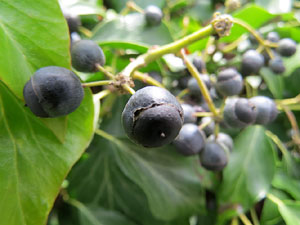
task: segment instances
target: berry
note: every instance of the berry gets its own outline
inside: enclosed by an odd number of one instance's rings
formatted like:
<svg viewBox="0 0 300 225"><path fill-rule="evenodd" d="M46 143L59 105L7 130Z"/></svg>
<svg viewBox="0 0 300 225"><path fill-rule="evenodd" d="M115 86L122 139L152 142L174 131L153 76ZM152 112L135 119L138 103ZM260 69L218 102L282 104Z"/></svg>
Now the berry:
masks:
<svg viewBox="0 0 300 225"><path fill-rule="evenodd" d="M151 26L155 26L160 25L163 15L163 14L160 8L154 5L149 5L145 10L145 17L147 24Z"/></svg>
<svg viewBox="0 0 300 225"><path fill-rule="evenodd" d="M198 154L204 147L205 145L205 134L201 131L199 130L197 125L190 123L188 123L183 125L177 137L173 142L174 145L179 153L186 156Z"/></svg>
<svg viewBox="0 0 300 225"><path fill-rule="evenodd" d="M94 41L88 40L81 40L71 45L71 50L72 66L77 70L81 72L95 72L98 70L96 66L96 64L98 64L102 66L105 64L105 56L102 50Z"/></svg>
<svg viewBox="0 0 300 225"><path fill-rule="evenodd" d="M265 96L257 96L249 99L250 102L256 107L257 113L257 114L255 122L257 124L262 124L264 125L270 123L275 120L278 114L278 110L277 110L275 102L270 98Z"/></svg>
<svg viewBox="0 0 300 225"><path fill-rule="evenodd" d="M192 62L194 66L195 66L199 73L202 73L203 69L205 69L205 64L203 60L198 56L196 56L193 60Z"/></svg>
<svg viewBox="0 0 300 225"><path fill-rule="evenodd" d="M208 170L216 171L220 171L227 165L228 161L228 157L226 153L226 151L222 145L215 141L207 141L205 147L203 150L200 154L200 161L202 166Z"/></svg>
<svg viewBox="0 0 300 225"><path fill-rule="evenodd" d="M228 149L230 153L233 149L233 142L232 138L228 134L220 132L220 134L219 132L216 140L215 140L215 136L213 135L209 136L208 140L210 141L214 141L214 140L219 143L219 144L224 145L227 149L228 147Z"/></svg>
<svg viewBox="0 0 300 225"><path fill-rule="evenodd" d="M295 54L296 50L296 48L297 46L295 41L289 38L283 38L285 39L281 39L278 44L277 51L278 51L280 55L284 56L289 57Z"/></svg>
<svg viewBox="0 0 300 225"><path fill-rule="evenodd" d="M267 40L271 42L275 43L279 42L280 38L278 33L276 32L269 32L267 35Z"/></svg>
<svg viewBox="0 0 300 225"><path fill-rule="evenodd" d="M201 121L200 125L204 124L209 123L208 125L203 128L204 133L205 131L206 136L208 136L212 134L213 134L215 128L215 124L213 119L210 117L203 117L201 120Z"/></svg>
<svg viewBox="0 0 300 225"><path fill-rule="evenodd" d="M226 102L224 110L224 122L229 126L233 128L243 128L255 122L257 111L253 103L248 100L249 99L241 98L236 98L232 99L228 99Z"/></svg>
<svg viewBox="0 0 300 225"><path fill-rule="evenodd" d="M188 88L191 94L196 96L201 97L202 95L200 88L196 79L192 77L188 82ZM200 74L201 79L203 80L206 85L207 89L210 89L211 85L209 76L206 74Z"/></svg>
<svg viewBox="0 0 300 225"><path fill-rule="evenodd" d="M235 69L229 68L220 72L217 79L216 85L217 91L226 96L238 95L242 90L243 86L243 78Z"/></svg>
<svg viewBox="0 0 300 225"><path fill-rule="evenodd" d="M67 69L61 67L53 66L49 66L40 69L36 71L29 81L24 85L23 93L26 104L35 115L39 117L57 117L66 115L74 111L80 104L84 96L84 92L79 79L73 72Z"/></svg>
<svg viewBox="0 0 300 225"><path fill-rule="evenodd" d="M69 31L70 34L74 32L78 32L79 29L78 29L81 24L81 22L79 16L77 15L66 13L64 13L64 16L66 20L68 25Z"/></svg>
<svg viewBox="0 0 300 225"><path fill-rule="evenodd" d="M244 76L246 76L252 74L257 74L261 68L264 64L264 57L256 51L254 50L247 50L243 55L242 60L241 71Z"/></svg>
<svg viewBox="0 0 300 225"><path fill-rule="evenodd" d="M184 123L196 123L197 121L197 117L193 115L195 112L195 108L188 104L181 104L183 110L184 118Z"/></svg>
<svg viewBox="0 0 300 225"><path fill-rule="evenodd" d="M153 86L148 86L139 90L131 96L124 109L122 115L122 123L125 131L129 138L145 147L158 147L172 142L178 134L183 124L183 111L181 105L171 93L165 89Z"/></svg>
<svg viewBox="0 0 300 225"><path fill-rule="evenodd" d="M279 57L275 57L274 59L270 59L268 64L270 69L276 74L280 74L284 72L285 71L285 67L283 63L283 60Z"/></svg>

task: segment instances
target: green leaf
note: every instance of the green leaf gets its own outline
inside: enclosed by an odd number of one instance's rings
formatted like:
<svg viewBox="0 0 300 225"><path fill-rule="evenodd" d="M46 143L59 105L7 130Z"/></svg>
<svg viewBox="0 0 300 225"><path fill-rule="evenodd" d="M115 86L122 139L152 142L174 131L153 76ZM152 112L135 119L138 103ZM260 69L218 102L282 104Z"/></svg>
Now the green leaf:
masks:
<svg viewBox="0 0 300 225"><path fill-rule="evenodd" d="M51 65L60 66L70 68L69 43L69 38L67 30L67 25L58 4L55 0L44 1L26 0L18 1L2 0L0 3L0 41L1 45L0 62L0 78L18 98L23 99L23 87L26 82L38 68Z"/></svg>
<svg viewBox="0 0 300 225"><path fill-rule="evenodd" d="M285 68L286 66L286 72L285 70L284 76L290 76L296 69L300 68L300 64L299 60L300 54L300 45L297 45L297 50L295 54L293 56L289 57L283 57Z"/></svg>
<svg viewBox="0 0 300 225"><path fill-rule="evenodd" d="M80 202L77 201L77 200L71 199L67 202L78 209L79 218L80 224L85 225L136 225L136 224L130 221L124 216L120 213L112 210L107 210L103 208L95 206L86 206Z"/></svg>
<svg viewBox="0 0 300 225"><path fill-rule="evenodd" d="M273 15L263 8L260 7L256 5L251 4L232 14L233 17L238 18L244 21L250 25L255 29L260 27L265 23L270 20L276 17L276 15ZM230 36L220 39L225 42L230 42L235 40L240 37L243 33L248 32L247 30L240 26L236 24L234 24L231 30Z"/></svg>
<svg viewBox="0 0 300 225"><path fill-rule="evenodd" d="M282 76L274 74L269 68L268 68L265 67L260 70L260 73L266 83L268 88L275 98L280 99L284 98L283 97L283 93L285 88L284 84L284 80Z"/></svg>
<svg viewBox="0 0 300 225"><path fill-rule="evenodd" d="M143 204L148 205L155 218L163 220L171 220L181 216L186 216L198 210L202 203L201 194L201 186L194 167L197 159L192 157L186 159L176 153L174 149L167 147L149 150L128 142L127 139L121 141L114 138L110 141L95 136L95 141L92 148L89 159L79 165L71 175L71 193L84 203L96 203L105 207L125 210L130 204L137 208L136 195L129 203L123 199L134 194L133 190L128 189L128 185L132 185L131 182L146 195L147 201ZM126 176L130 181L123 179L121 187L119 181L115 177ZM81 177L85 177L85 179L77 180Z"/></svg>
<svg viewBox="0 0 300 225"><path fill-rule="evenodd" d="M283 200L282 200L277 197L273 195L268 195L268 199L269 199L275 203L278 207L278 209L281 215L286 223L286 225L291 225L300 224L300 213L299 215L300 209L300 203L299 201Z"/></svg>
<svg viewBox="0 0 300 225"><path fill-rule="evenodd" d="M0 166L0 197L1 225L38 225L45 224L46 219L49 212L57 195L63 180L72 166L78 159L88 145L93 134L93 123L94 113L93 102L90 91L86 90L84 100L79 108L68 116L66 133L63 144L44 123L40 119L33 115L29 109L1 82L0 83Z"/></svg>
<svg viewBox="0 0 300 225"><path fill-rule="evenodd" d="M264 202L260 220L261 225L277 225L283 220L278 209L277 205L267 198L266 198ZM281 199L289 199L288 195L281 191L276 189L271 189L270 194L271 194Z"/></svg>
<svg viewBox="0 0 300 225"><path fill-rule="evenodd" d="M261 126L250 126L240 133L235 140L235 150L231 153L228 164L224 171L223 182L219 189L220 193L219 195L222 203L227 203L240 204L245 209L249 208L257 201L263 198L268 193L275 171L275 161L273 148L268 138L265 134L265 129Z"/></svg>
<svg viewBox="0 0 300 225"><path fill-rule="evenodd" d="M275 175L272 185L277 188L285 191L291 195L294 199L299 200L300 200L300 181L292 178L282 171L280 169Z"/></svg>
<svg viewBox="0 0 300 225"><path fill-rule="evenodd" d="M285 90L289 95L290 97L294 97L300 93L300 88L299 84L300 80L299 71L300 73L300 68L294 70L294 72L289 75L291 76L285 77L284 82L284 83L287 88Z"/></svg>
<svg viewBox="0 0 300 225"><path fill-rule="evenodd" d="M129 47L135 50L143 52L149 47L153 45L163 45L174 41L167 27L162 23L158 26L151 27L147 26L143 14L133 13L125 16L120 16L112 20L108 21L99 27L95 29L92 39L102 45L121 48L127 48Z"/></svg>

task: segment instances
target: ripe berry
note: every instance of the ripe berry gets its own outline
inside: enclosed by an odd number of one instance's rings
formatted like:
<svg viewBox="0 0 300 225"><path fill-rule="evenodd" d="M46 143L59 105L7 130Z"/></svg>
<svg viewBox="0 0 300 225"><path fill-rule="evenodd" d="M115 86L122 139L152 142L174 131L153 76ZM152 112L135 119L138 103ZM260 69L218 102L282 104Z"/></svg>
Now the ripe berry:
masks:
<svg viewBox="0 0 300 225"><path fill-rule="evenodd" d="M145 10L145 18L148 25L152 26L156 26L160 24L163 16L163 14L160 8L154 5L149 5Z"/></svg>
<svg viewBox="0 0 300 225"><path fill-rule="evenodd" d="M131 96L124 109L122 115L122 120L123 126L128 137L137 143L147 147L158 147L172 142L178 134L183 124L183 111L181 105L171 93L165 89L153 86L148 86L139 90Z"/></svg>
<svg viewBox="0 0 300 225"><path fill-rule="evenodd" d="M280 74L284 72L285 71L285 67L283 61L280 57L275 57L274 59L270 59L268 64L270 69L276 74Z"/></svg>
<svg viewBox="0 0 300 225"><path fill-rule="evenodd" d="M250 102L256 107L257 113L256 119L255 122L257 124L262 124L264 125L270 123L276 119L278 112L275 102L271 98L264 96L257 96L249 99Z"/></svg>
<svg viewBox="0 0 300 225"><path fill-rule="evenodd" d="M226 151L222 145L215 141L207 141L204 149L200 154L200 161L202 166L208 170L216 171L220 171L227 165L228 161L228 157L226 153Z"/></svg>
<svg viewBox="0 0 300 225"><path fill-rule="evenodd" d="M79 79L73 72L67 69L61 67L53 66L49 66L40 69L36 71L29 81L24 85L23 93L26 104L35 115L39 117L57 117L61 116L66 115L74 111L80 104L84 96L84 92Z"/></svg>
<svg viewBox="0 0 300 225"><path fill-rule="evenodd" d="M203 130L205 132L206 136L208 136L212 134L213 134L215 128L215 124L213 119L210 117L203 117L201 120L201 121L200 125L210 123L204 127Z"/></svg>
<svg viewBox="0 0 300 225"><path fill-rule="evenodd" d="M216 86L217 90L222 94L225 96L228 96L237 95L242 91L243 85L243 79L241 75L237 72L237 70L230 68L229 68L220 72L217 79Z"/></svg>
<svg viewBox="0 0 300 225"><path fill-rule="evenodd" d="M179 153L186 156L198 154L204 147L205 145L205 134L201 131L199 129L197 125L190 123L188 123L183 125L177 137L173 142L174 145Z"/></svg>
<svg viewBox="0 0 300 225"><path fill-rule="evenodd" d="M230 153L233 149L233 142L232 138L228 134L220 132L220 134L219 132L216 140L215 140L215 136L213 135L209 136L208 140L210 141L214 141L214 140L219 143L219 144L224 145L227 149L228 147L228 149Z"/></svg>
<svg viewBox="0 0 300 225"><path fill-rule="evenodd" d="M283 38L285 39L281 39L278 44L277 51L278 51L280 55L284 56L289 57L295 54L296 50L296 48L297 46L295 41L289 38Z"/></svg>
<svg viewBox="0 0 300 225"><path fill-rule="evenodd" d="M81 40L72 44L71 50L72 66L77 70L81 72L95 72L98 70L96 66L96 64L98 64L102 66L105 64L105 56L102 50L94 41L88 40Z"/></svg>
<svg viewBox="0 0 300 225"><path fill-rule="evenodd" d="M241 71L244 76L246 76L252 74L257 74L261 68L264 64L264 58L261 54L254 50L247 50L243 55L242 60Z"/></svg>
<svg viewBox="0 0 300 225"><path fill-rule="evenodd" d="M194 66L195 66L199 73L202 73L203 69L205 69L205 64L201 57L197 56L193 59L193 60L192 62Z"/></svg>
<svg viewBox="0 0 300 225"><path fill-rule="evenodd" d="M195 111L194 107L190 106L192 105L186 104L181 104L183 110L184 118L184 123L196 123L197 121L197 117L193 115L196 111Z"/></svg>
<svg viewBox="0 0 300 225"><path fill-rule="evenodd" d="M271 42L275 43L279 42L280 38L278 33L276 32L269 32L267 35L267 40Z"/></svg>
<svg viewBox="0 0 300 225"><path fill-rule="evenodd" d="M64 16L66 20L68 25L69 31L70 34L74 32L78 32L78 29L81 24L81 22L79 16L77 15L66 13L64 13Z"/></svg>
<svg viewBox="0 0 300 225"><path fill-rule="evenodd" d="M196 79L192 77L192 78L189 79L188 84L188 88L191 94L196 96L201 97L202 95L202 94L197 81ZM207 89L210 89L211 85L209 76L206 74L200 74L201 79L203 80L206 85Z"/></svg>
<svg viewBox="0 0 300 225"><path fill-rule="evenodd" d="M232 99L228 99L226 102L224 110L224 122L228 125L233 128L243 128L253 123L254 123L255 119L256 119L257 111L255 105L247 99L243 98L236 98Z"/></svg>

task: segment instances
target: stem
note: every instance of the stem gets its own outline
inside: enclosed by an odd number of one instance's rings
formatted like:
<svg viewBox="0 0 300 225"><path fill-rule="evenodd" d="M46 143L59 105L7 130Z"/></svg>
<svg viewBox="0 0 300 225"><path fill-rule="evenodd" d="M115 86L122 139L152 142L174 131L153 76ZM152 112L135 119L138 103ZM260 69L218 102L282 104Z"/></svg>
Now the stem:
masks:
<svg viewBox="0 0 300 225"><path fill-rule="evenodd" d="M280 100L276 100L276 103L280 105L278 106L285 105L291 105L300 103L300 94L296 96L297 97L286 99Z"/></svg>
<svg viewBox="0 0 300 225"><path fill-rule="evenodd" d="M140 7L134 2L132 1L128 1L127 4L128 9L136 11L142 14L144 14L144 10Z"/></svg>
<svg viewBox="0 0 300 225"><path fill-rule="evenodd" d="M216 140L218 137L219 132L220 128L220 126L218 122L216 122L215 125L214 133L215 137Z"/></svg>
<svg viewBox="0 0 300 225"><path fill-rule="evenodd" d="M218 115L218 113L214 104L212 100L208 90L200 75L194 65L189 61L184 52L185 51L181 51L181 55L183 59L186 64L187 68L193 77L196 79L199 86L202 94L210 110L216 118Z"/></svg>
<svg viewBox="0 0 300 225"><path fill-rule="evenodd" d="M250 211L251 217L254 225L260 225L260 223L257 216L256 212L254 208L251 208Z"/></svg>
<svg viewBox="0 0 300 225"><path fill-rule="evenodd" d="M193 116L200 117L213 117L214 116L213 113L209 112L197 112L193 114Z"/></svg>
<svg viewBox="0 0 300 225"><path fill-rule="evenodd" d="M201 131L202 130L214 121L212 119L208 121L199 125L198 127Z"/></svg>
<svg viewBox="0 0 300 225"><path fill-rule="evenodd" d="M82 26L80 26L79 29L79 31L85 35L85 36L89 38L92 37L92 32L86 28Z"/></svg>
<svg viewBox="0 0 300 225"><path fill-rule="evenodd" d="M264 46L264 47L271 59L275 58L274 57L273 53L271 52L270 47L275 47L279 46L275 43L272 43L264 40L256 30L254 29L247 23L242 20L235 18L234 19L233 17L232 22L241 26L247 30L256 38L260 45Z"/></svg>
<svg viewBox="0 0 300 225"><path fill-rule="evenodd" d="M288 151L284 145L278 137L270 131L268 130L266 131L265 132L265 133L276 145L282 153L284 156L288 155Z"/></svg>
<svg viewBox="0 0 300 225"><path fill-rule="evenodd" d="M238 39L231 43L227 45L221 50L223 53L227 53L232 51L233 50L238 47L239 44L243 41L247 39L247 36L246 35L242 35L242 36L238 38Z"/></svg>
<svg viewBox="0 0 300 225"><path fill-rule="evenodd" d="M142 81L142 82L147 83L151 85L159 87L164 88L164 87L161 83L154 79L150 76L137 71L136 70L133 74L132 78L135 79Z"/></svg>
<svg viewBox="0 0 300 225"><path fill-rule="evenodd" d="M235 216L232 220L230 225L239 225L238 218L236 217Z"/></svg>
<svg viewBox="0 0 300 225"><path fill-rule="evenodd" d="M292 128L294 132L293 139L297 144L300 144L300 136L299 129L296 118L295 117L295 116L291 110L287 107L283 105L281 105L281 106L285 112L291 124Z"/></svg>
<svg viewBox="0 0 300 225"><path fill-rule="evenodd" d="M239 217L241 221L242 221L244 225L252 225L251 221L245 216L246 215L242 213L238 215L240 216Z"/></svg>
<svg viewBox="0 0 300 225"><path fill-rule="evenodd" d="M267 198L271 200L273 202L279 206L283 205L282 201L278 198L272 194L267 194Z"/></svg>
<svg viewBox="0 0 300 225"><path fill-rule="evenodd" d="M99 86L108 85L112 83L114 81L110 80L100 80L102 81L98 81L85 83L82 84L82 87L92 87Z"/></svg>
<svg viewBox="0 0 300 225"><path fill-rule="evenodd" d="M122 87L131 94L133 94L131 95L135 94L135 90L132 88L127 84L123 84Z"/></svg>
<svg viewBox="0 0 300 225"><path fill-rule="evenodd" d="M172 43L150 50L146 53L140 56L126 67L125 68L122 72L123 75L127 76L131 76L135 70L136 70L161 57L166 54L179 52L180 49L200 39L208 36L214 33L214 30L211 24L187 36Z"/></svg>
<svg viewBox="0 0 300 225"><path fill-rule="evenodd" d="M94 95L94 98L100 100L102 99L111 93L110 90L104 90Z"/></svg>
<svg viewBox="0 0 300 225"><path fill-rule="evenodd" d="M102 137L103 137L103 138L115 143L119 141L118 139L117 139L113 136L102 130L98 129L96 129L95 132L96 134Z"/></svg>
<svg viewBox="0 0 300 225"><path fill-rule="evenodd" d="M187 88L185 89L184 89L181 91L180 92L176 97L179 99L180 99L184 96L189 93L189 89Z"/></svg>
<svg viewBox="0 0 300 225"><path fill-rule="evenodd" d="M97 69L103 73L112 80L116 79L115 78L115 76L111 73L108 71L103 67L99 64L97 64L95 65Z"/></svg>

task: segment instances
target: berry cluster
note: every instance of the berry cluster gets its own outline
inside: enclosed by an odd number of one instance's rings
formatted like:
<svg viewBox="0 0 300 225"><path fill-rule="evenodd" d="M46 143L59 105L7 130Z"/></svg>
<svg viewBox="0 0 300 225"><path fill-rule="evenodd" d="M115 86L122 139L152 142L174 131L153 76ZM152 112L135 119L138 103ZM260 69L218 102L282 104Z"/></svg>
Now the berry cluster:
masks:
<svg viewBox="0 0 300 225"><path fill-rule="evenodd" d="M131 97L127 103L122 114L122 121L125 132L132 141L145 147L158 147L172 143L180 154L186 156L199 155L202 166L209 170L217 171L221 170L227 165L229 154L234 149L232 137L226 133L227 129L241 129L253 124L267 125L276 119L278 112L274 100L265 96L254 96L248 99L244 90L244 80L246 76L254 74L258 75L261 68L267 65L275 74L281 74L286 70L281 57L289 57L296 53L296 43L289 38L280 39L276 32L270 32L267 36L267 41L277 45L272 49L268 47L268 52L259 53L257 50L249 49L242 54L240 68L227 66L217 71L216 75L207 73L206 62L199 56L192 56L192 69L184 70L183 75L176 84L170 87L171 92L164 88L153 86L147 86L134 93L131 89L131 78L121 73L115 76L106 71L103 67L105 63L105 54L95 41L87 40L74 41L71 46L72 67L78 71L87 73L96 72L100 70L111 78L111 83L132 93ZM54 66L50 66L39 69L24 86L24 97L26 104L37 117L55 117L67 115L75 110L80 104L84 96L83 88L79 79L75 73L65 68ZM144 14L148 25L155 26L160 24L163 16L161 10L155 6L150 6L145 9ZM80 22L79 18L65 15L69 28L70 33L77 32ZM158 72L152 72L148 74L160 84L162 78ZM172 93L179 92L188 93L183 97L176 98ZM218 110L211 110L214 105L220 105ZM219 124L223 130L219 133ZM197 77L193 71L193 67L196 71Z"/></svg>

